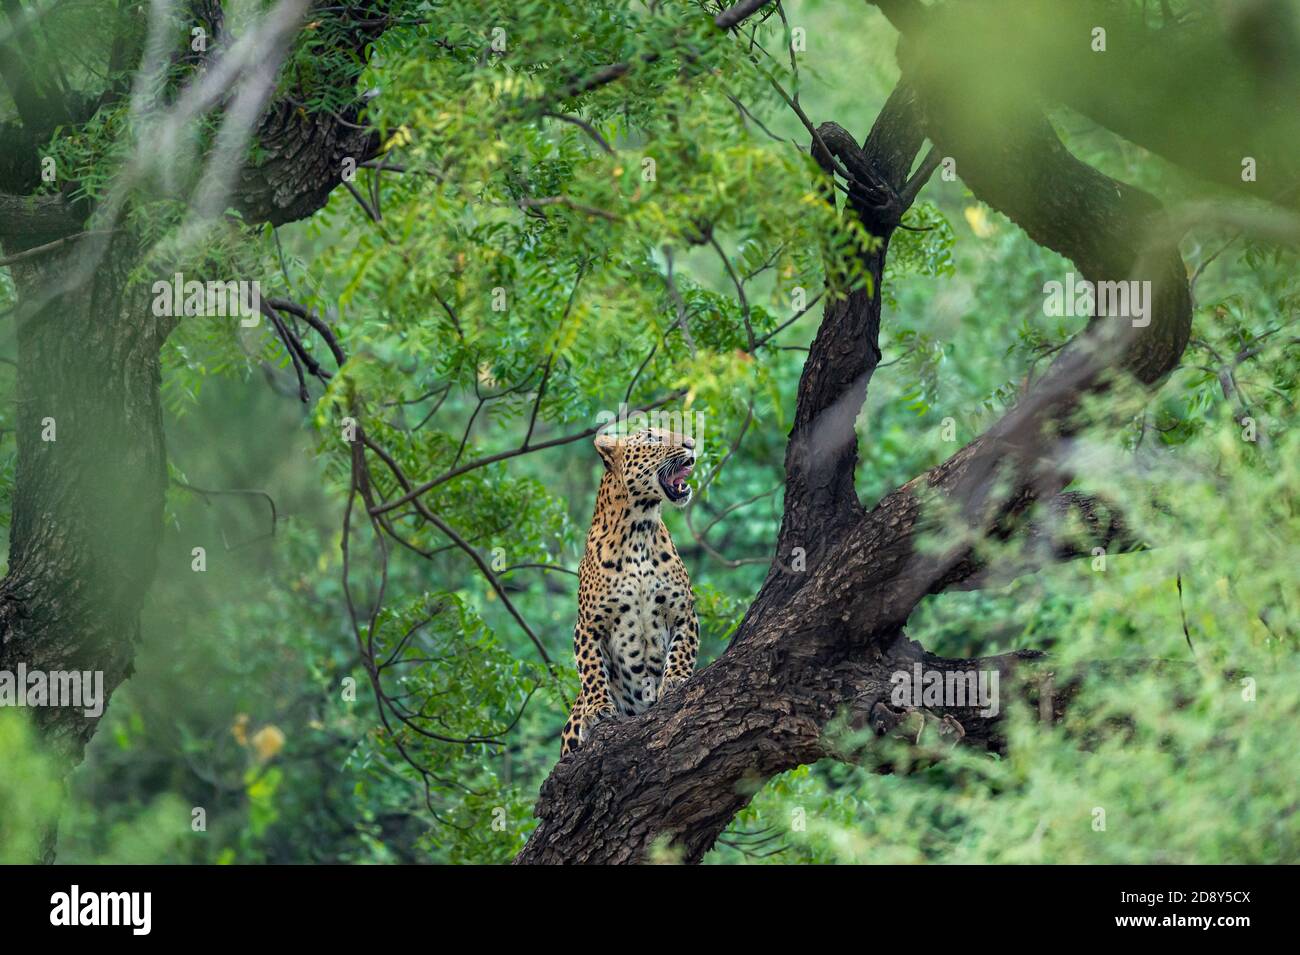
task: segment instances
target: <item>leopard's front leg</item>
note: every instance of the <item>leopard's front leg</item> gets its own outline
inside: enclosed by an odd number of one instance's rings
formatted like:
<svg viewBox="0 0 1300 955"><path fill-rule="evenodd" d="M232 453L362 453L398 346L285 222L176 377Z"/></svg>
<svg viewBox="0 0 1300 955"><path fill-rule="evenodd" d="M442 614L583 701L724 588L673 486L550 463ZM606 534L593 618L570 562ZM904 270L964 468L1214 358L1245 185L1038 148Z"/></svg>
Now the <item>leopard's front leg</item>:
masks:
<svg viewBox="0 0 1300 955"><path fill-rule="evenodd" d="M583 686L563 732L562 756L586 742L592 729L602 721L617 716L602 655L603 633L584 619L580 619L574 635L574 653Z"/></svg>
<svg viewBox="0 0 1300 955"><path fill-rule="evenodd" d="M699 632L698 619L691 600L673 622L670 634L670 644L665 664L664 674L659 693L660 698L686 682L693 674L699 647Z"/></svg>
<svg viewBox="0 0 1300 955"><path fill-rule="evenodd" d="M580 693L572 708L570 715L562 731L562 757L578 749L589 737L592 729L601 722L616 715L611 704L604 706L592 706L584 693Z"/></svg>

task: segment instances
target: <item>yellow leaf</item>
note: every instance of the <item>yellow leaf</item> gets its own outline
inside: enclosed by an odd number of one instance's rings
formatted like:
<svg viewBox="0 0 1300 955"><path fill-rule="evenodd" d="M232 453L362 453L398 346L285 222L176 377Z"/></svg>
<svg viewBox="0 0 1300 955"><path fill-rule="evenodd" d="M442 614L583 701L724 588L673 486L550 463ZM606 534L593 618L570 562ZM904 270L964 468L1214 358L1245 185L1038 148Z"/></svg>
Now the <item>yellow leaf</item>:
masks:
<svg viewBox="0 0 1300 955"><path fill-rule="evenodd" d="M258 731L252 738L252 744L260 761L270 760L282 750L285 742L285 734L273 724L269 724Z"/></svg>
<svg viewBox="0 0 1300 955"><path fill-rule="evenodd" d="M406 125L401 125L389 138L382 147L381 152L386 152L393 148L404 146L410 143L414 139L409 129Z"/></svg>
<svg viewBox="0 0 1300 955"><path fill-rule="evenodd" d="M982 206L969 206L964 209L964 216L974 233L981 238L987 238L996 232L996 226L989 221L986 211Z"/></svg>

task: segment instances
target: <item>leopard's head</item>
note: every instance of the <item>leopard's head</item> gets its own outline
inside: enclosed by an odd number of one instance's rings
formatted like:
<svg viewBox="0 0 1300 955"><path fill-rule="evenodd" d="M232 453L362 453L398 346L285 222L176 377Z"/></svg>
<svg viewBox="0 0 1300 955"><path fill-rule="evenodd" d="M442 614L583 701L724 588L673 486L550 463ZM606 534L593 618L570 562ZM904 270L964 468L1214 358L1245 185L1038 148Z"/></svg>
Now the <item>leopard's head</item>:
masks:
<svg viewBox="0 0 1300 955"><path fill-rule="evenodd" d="M625 436L602 434L596 437L595 446L609 472L622 481L633 501L662 500L681 508L690 502L693 493L688 481L696 460L696 441L678 433L659 429L647 428Z"/></svg>

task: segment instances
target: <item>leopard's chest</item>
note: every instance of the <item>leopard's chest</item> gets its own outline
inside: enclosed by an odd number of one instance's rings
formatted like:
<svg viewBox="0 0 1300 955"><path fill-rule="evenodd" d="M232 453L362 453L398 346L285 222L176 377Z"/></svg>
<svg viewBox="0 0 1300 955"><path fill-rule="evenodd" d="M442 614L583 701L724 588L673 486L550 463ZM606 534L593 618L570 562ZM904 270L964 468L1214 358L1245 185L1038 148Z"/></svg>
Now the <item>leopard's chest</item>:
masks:
<svg viewBox="0 0 1300 955"><path fill-rule="evenodd" d="M672 619L671 585L662 562L656 563L648 553L624 554L621 573L615 582L613 622L604 649L605 665L615 705L623 715L634 715L645 711L656 700L670 643Z"/></svg>

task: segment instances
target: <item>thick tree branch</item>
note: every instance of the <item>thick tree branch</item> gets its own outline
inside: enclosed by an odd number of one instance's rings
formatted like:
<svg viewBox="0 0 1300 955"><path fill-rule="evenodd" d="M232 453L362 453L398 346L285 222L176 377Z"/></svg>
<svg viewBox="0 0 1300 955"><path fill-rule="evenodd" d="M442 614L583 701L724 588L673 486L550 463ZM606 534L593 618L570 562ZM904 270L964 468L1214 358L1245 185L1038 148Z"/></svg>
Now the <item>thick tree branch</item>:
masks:
<svg viewBox="0 0 1300 955"><path fill-rule="evenodd" d="M0 193L0 245L10 254L18 254L71 236L79 232L86 217L60 195L44 196L19 196Z"/></svg>
<svg viewBox="0 0 1300 955"><path fill-rule="evenodd" d="M901 84L888 100L862 148L840 126L828 122L820 127L812 151L828 176L836 164L850 175L850 210L878 240L878 245L865 256L864 266L870 280L844 297L828 301L802 373L786 456L786 509L778 541L778 563L787 559L794 548L802 548L813 567L832 539L826 531L846 524L862 513L853 484L858 452L855 422L863 403L870 378L880 360L880 288L889 240L910 203L901 198L912 164L923 140L914 92Z"/></svg>
<svg viewBox="0 0 1300 955"><path fill-rule="evenodd" d="M904 35L906 43L931 64L927 79L981 86L980 108L997 115L1035 89L1043 99L1068 105L1106 128L1209 181L1258 198L1279 200L1293 206L1300 202L1300 114L1294 108L1295 91L1300 85L1300 47L1295 42L1294 9L1284 0L1208 9L1177 24L1149 27L1138 6L1090 0L1061 4L1026 4L1004 0L980 4L939 4L927 10L912 2L878 0L877 4ZM1253 159L1253 176L1243 176L1243 160ZM989 63L997 63L996 82L989 83Z"/></svg>
<svg viewBox="0 0 1300 955"><path fill-rule="evenodd" d="M729 29L737 25L756 13L771 2L771 0L744 0L726 9L715 17L714 24L721 29Z"/></svg>
<svg viewBox="0 0 1300 955"><path fill-rule="evenodd" d="M1019 559L1009 566L990 567L988 561L973 552L953 566L939 582L939 590L970 590L1001 586L1017 578L1037 571L1048 563L1094 557L1095 548L1100 548L1104 555L1133 551L1143 547L1143 542L1134 535L1119 510L1112 505L1076 492L1066 492L1055 497L1039 508L1039 519L1021 522L1009 521L991 531L991 539L1006 540L1014 536L1019 543Z"/></svg>

